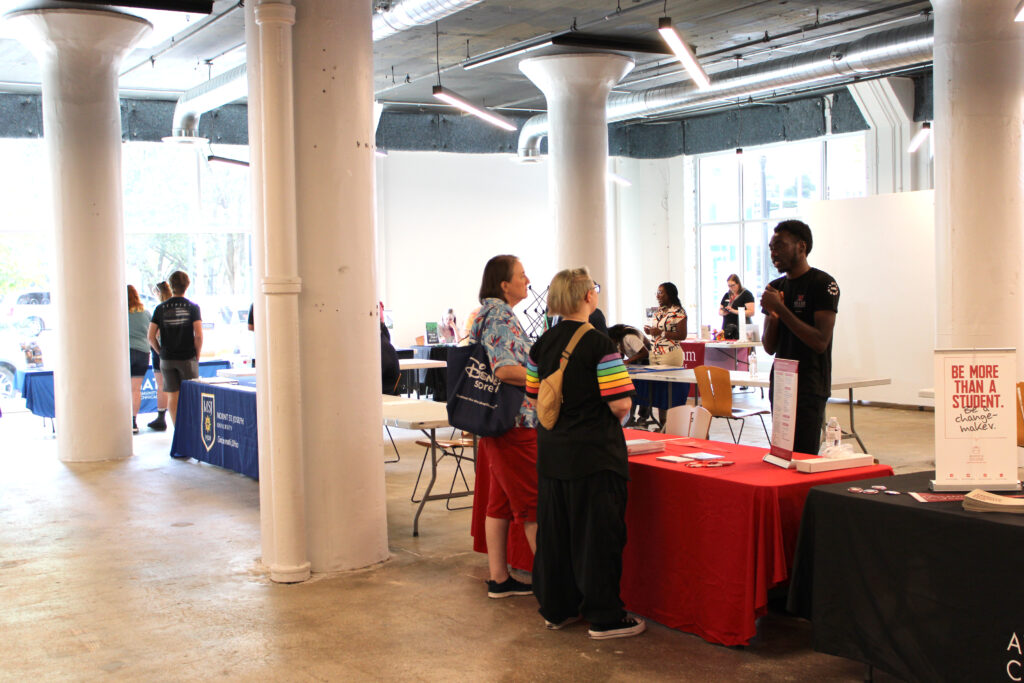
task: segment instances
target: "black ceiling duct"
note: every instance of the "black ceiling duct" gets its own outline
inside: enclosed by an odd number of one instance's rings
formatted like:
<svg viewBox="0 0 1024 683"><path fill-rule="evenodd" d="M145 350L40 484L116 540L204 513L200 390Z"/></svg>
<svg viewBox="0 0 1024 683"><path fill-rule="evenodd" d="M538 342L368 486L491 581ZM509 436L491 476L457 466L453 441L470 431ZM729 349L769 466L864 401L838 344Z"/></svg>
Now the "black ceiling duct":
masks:
<svg viewBox="0 0 1024 683"><path fill-rule="evenodd" d="M78 4L101 6L130 7L135 8L174 11L191 13L212 14L213 0L73 0Z"/></svg>

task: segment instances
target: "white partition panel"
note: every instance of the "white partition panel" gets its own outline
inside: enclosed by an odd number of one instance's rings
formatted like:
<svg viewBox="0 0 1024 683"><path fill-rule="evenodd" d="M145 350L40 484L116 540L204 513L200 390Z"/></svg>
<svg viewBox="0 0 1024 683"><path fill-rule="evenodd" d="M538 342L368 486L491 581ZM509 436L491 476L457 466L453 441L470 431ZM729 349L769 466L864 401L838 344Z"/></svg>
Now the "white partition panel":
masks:
<svg viewBox="0 0 1024 683"><path fill-rule="evenodd" d="M892 385L858 390L857 399L915 405L932 405L932 400L918 397L919 389L933 386L932 359L935 337L936 299L934 224L934 192L929 190L842 200L808 203L803 217L813 230L814 244L809 263L833 275L842 289L833 350L833 376L891 376Z"/></svg>

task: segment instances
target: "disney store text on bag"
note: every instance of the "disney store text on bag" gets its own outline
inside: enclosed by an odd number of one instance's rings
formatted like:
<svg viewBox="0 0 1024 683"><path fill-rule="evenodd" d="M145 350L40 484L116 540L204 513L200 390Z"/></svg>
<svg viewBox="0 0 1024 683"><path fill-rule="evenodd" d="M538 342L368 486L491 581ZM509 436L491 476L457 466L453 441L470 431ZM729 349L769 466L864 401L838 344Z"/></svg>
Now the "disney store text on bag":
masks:
<svg viewBox="0 0 1024 683"><path fill-rule="evenodd" d="M525 389L501 382L492 372L486 349L481 343L474 343L467 346L450 348L447 360L447 377L449 392L447 403L449 423L454 427L479 436L499 436L513 427L523 401Z"/></svg>

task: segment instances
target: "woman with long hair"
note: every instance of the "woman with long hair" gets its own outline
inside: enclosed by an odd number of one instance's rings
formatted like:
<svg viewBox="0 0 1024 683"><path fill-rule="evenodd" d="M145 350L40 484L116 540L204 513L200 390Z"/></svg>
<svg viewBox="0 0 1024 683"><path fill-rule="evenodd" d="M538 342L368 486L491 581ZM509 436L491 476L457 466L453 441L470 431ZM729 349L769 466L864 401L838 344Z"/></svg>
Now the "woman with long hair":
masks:
<svg viewBox="0 0 1024 683"><path fill-rule="evenodd" d="M142 303L135 287L129 284L127 288L128 321L131 387L132 407L132 434L140 433L137 424L137 416L141 402L141 389L149 364L149 345L147 335L151 316Z"/></svg>

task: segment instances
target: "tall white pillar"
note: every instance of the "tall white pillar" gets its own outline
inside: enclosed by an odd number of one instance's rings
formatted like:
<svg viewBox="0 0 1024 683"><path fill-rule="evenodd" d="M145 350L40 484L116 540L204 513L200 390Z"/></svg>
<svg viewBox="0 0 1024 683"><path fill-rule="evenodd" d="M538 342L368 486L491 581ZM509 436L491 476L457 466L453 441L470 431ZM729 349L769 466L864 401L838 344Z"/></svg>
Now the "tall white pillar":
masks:
<svg viewBox="0 0 1024 683"><path fill-rule="evenodd" d="M557 251L556 265L559 269L587 265L596 281L608 285L608 224L607 205L608 135L606 105L611 88L633 68L634 62L624 55L589 53L547 56L523 60L519 68L546 96L550 126L548 136L549 186ZM606 308L606 293L601 293L602 306Z"/></svg>
<svg viewBox="0 0 1024 683"><path fill-rule="evenodd" d="M937 309L937 348L1016 347L1018 368L1024 368L1024 306L1022 302L1022 268L1024 264L1024 192L1022 125L1024 110L1024 26L1012 21L1016 0L935 0L934 100Z"/></svg>
<svg viewBox="0 0 1024 683"><path fill-rule="evenodd" d="M60 334L54 375L58 454L63 461L93 461L128 458L132 455L131 411L121 177L121 130L117 80L120 63L135 42L151 29L149 22L135 16L108 10L36 9L7 14L15 35L31 49L41 66L44 136L49 162L55 241L54 294Z"/></svg>
<svg viewBox="0 0 1024 683"><path fill-rule="evenodd" d="M266 229L263 210L263 125L262 120L261 59L258 28L255 17L255 2L250 2L245 5L245 29L248 89L248 142L250 150L250 195L252 238L254 333L257 382L257 413L258 443L263 448L269 448L271 419L267 371L268 349L267 340L268 336L266 298L262 293L262 280L266 273ZM268 568L276 556L273 505L272 470L269 457L263 457L259 459L261 542L261 559Z"/></svg>
<svg viewBox="0 0 1024 683"><path fill-rule="evenodd" d="M270 481L260 483L270 488L273 542L273 557L263 557L273 581L287 583L309 579L311 567L307 551L301 376L302 361L299 335L299 297L303 283L298 273L294 121L293 106L293 26L295 22L295 9L290 3L265 1L256 3L254 17L258 30L260 58L260 115L262 123L261 157L264 269L260 290L265 310L262 333L267 352L264 386L257 387L265 393L269 415L265 431L269 442L260 444L261 458L270 458Z"/></svg>
<svg viewBox="0 0 1024 683"><path fill-rule="evenodd" d="M374 235L374 159L371 3L328 0L298 0L295 33L295 132L298 223L298 259L304 287L300 298L300 320L309 555L315 573L364 567L388 559L384 463L380 448L382 412Z"/></svg>

